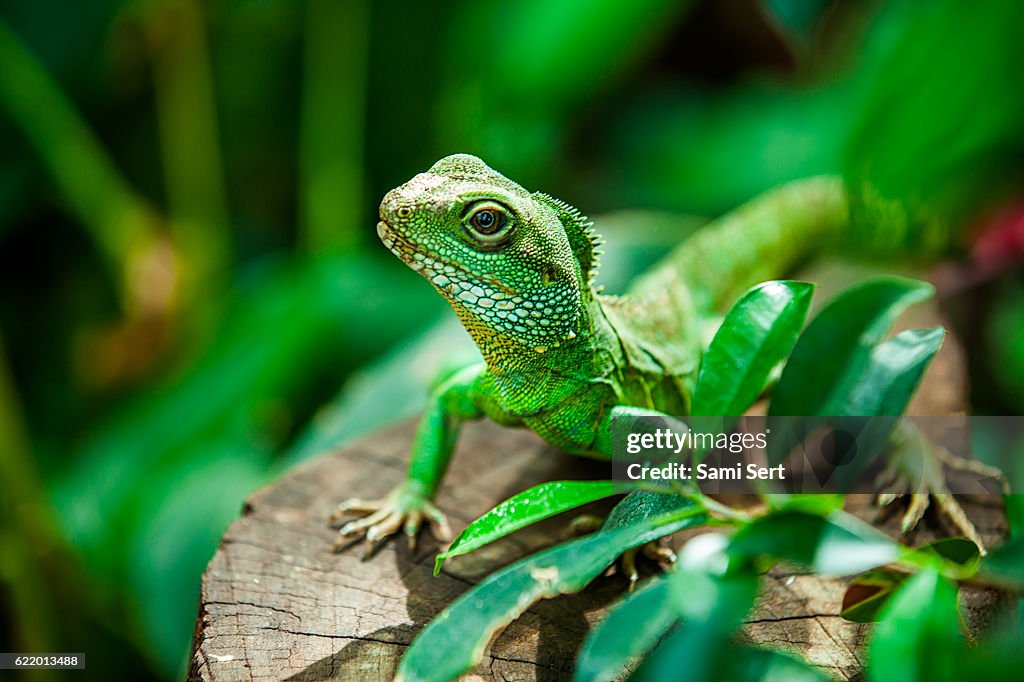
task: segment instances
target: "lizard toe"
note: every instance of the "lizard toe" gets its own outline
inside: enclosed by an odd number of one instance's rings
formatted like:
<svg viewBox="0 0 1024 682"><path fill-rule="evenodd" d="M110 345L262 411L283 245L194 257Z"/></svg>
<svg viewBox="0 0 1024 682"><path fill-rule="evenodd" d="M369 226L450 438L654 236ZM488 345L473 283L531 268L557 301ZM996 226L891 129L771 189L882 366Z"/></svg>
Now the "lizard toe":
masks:
<svg viewBox="0 0 1024 682"><path fill-rule="evenodd" d="M431 503L428 502L423 505L423 512L430 522L431 530L435 537L442 542L450 542L454 536L446 516L441 510Z"/></svg>
<svg viewBox="0 0 1024 682"><path fill-rule="evenodd" d="M909 495L910 499L910 503L901 521L901 534L907 534L917 527L929 505L929 494L924 494L914 493Z"/></svg>
<svg viewBox="0 0 1024 682"><path fill-rule="evenodd" d="M345 524L338 531L340 535L345 536L361 533L369 529L389 516L391 509L385 507L368 516Z"/></svg>
<svg viewBox="0 0 1024 682"><path fill-rule="evenodd" d="M386 499L372 500L366 500L358 498L350 498L339 503L330 515L328 524L330 528L338 529L343 526L347 525L346 517L361 514L371 514L380 511L386 504Z"/></svg>

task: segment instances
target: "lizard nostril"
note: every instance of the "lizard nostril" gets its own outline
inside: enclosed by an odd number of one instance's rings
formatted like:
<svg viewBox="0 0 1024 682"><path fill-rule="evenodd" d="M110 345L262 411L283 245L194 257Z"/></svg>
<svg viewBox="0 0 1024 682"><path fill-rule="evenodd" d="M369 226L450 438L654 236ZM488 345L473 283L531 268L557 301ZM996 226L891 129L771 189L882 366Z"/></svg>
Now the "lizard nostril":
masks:
<svg viewBox="0 0 1024 682"><path fill-rule="evenodd" d="M411 215L412 211L408 206L402 206L396 209L396 215L400 218L407 218Z"/></svg>

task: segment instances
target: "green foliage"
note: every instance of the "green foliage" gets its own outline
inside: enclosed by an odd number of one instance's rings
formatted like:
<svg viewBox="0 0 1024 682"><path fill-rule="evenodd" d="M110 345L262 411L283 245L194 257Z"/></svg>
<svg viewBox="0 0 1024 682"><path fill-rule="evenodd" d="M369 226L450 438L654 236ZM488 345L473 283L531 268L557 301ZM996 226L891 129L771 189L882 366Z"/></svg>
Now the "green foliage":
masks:
<svg viewBox="0 0 1024 682"><path fill-rule="evenodd" d="M768 416L810 416L803 432L794 424L777 430L769 444L769 459L777 463L793 446L830 416L898 416L910 400L928 363L938 350L943 336L942 329L903 332L892 339L875 346L905 307L930 297L934 289L928 284L899 277L877 277L852 287L835 298L818 313L798 340L772 393ZM881 448L896 421L876 420L865 424L868 430L858 436L859 461L865 465L870 462L871 453ZM829 362L821 362L823 352L828 354Z"/></svg>
<svg viewBox="0 0 1024 682"><path fill-rule="evenodd" d="M707 518L703 508L683 498L660 496L655 500L643 494L633 494L618 504L619 514L609 518L602 530L592 535L562 544L517 562L487 577L446 608L418 634L403 658L398 671L399 677L407 682L451 679L470 669L481 657L485 647L496 631L520 615L536 600L579 591L602 572L624 551L688 527L702 523Z"/></svg>
<svg viewBox="0 0 1024 682"><path fill-rule="evenodd" d="M1 618L16 639L41 650L70 650L89 632L91 661L116 660L120 677L178 677L187 652L201 572L246 494L292 463L418 410L435 373L460 363L461 330L415 336L444 311L443 302L398 263L369 255L377 200L395 184L453 150L478 153L532 189L549 191L593 212L642 206L656 211L599 220L609 242L601 275L611 292L685 236L698 222L681 214L718 214L785 180L828 172L875 183L885 196L943 210L952 230L1020 185L1024 102L1017 72L1021 8L1017 2L844 4L771 0L758 9L659 0L582 2L230 2L97 0L89 3L11 2L0 9L0 321L11 380L0 410L3 441L4 482L40 525L9 514L0 524L5 589L23 600ZM898 414L942 335L938 330L910 332L885 342L836 314L837 345L817 354L797 348L775 414L809 406L851 414ZM769 383L810 296L789 290L782 299L750 292L704 363L695 410L709 414L739 411ZM968 348L993 377L975 395L987 411L1017 410L1022 390L1020 286L1003 287L982 348ZM722 672L733 679L814 674L781 654L738 647ZM839 497L769 497L774 509L828 515ZM981 564L1000 585L1020 585L1010 543ZM41 575L55 585L51 617L25 620L27 596L46 592ZM969 671L1015 671L1013 655L971 657ZM1024 527L1020 495L1006 498L1014 532ZM876 309L878 323L917 295ZM730 362L747 370L743 381L726 376Z"/></svg>
<svg viewBox="0 0 1024 682"><path fill-rule="evenodd" d="M810 307L813 285L799 282L776 281L760 285L745 293L731 308L703 357L693 397L692 412L695 416L712 415L733 416L742 414L766 387L772 372L790 353L803 325Z"/></svg>
<svg viewBox="0 0 1024 682"><path fill-rule="evenodd" d="M629 594L612 606L608 615L587 637L579 654L575 670L575 679L599 682L617 679L623 669L651 649L677 621L678 615L671 601L674 585L672 581L662 578L652 578L648 584Z"/></svg>
<svg viewBox="0 0 1024 682"><path fill-rule="evenodd" d="M994 312L987 322L984 332L987 350L985 363L990 369L995 387L1014 413L1024 413L1024 308L1021 304L1021 299L1024 295L1024 286L1017 282L1012 285L1003 287L993 302Z"/></svg>
<svg viewBox="0 0 1024 682"><path fill-rule="evenodd" d="M892 595L893 591L900 587L910 575L905 571L899 571L887 568L872 569L856 577L848 586L843 599L841 613L842 617L850 621L864 623L877 621L880 610ZM926 563L929 555L941 559L940 565L949 566L949 562L963 568L965 576L977 572L980 555L977 545L965 538L954 537L939 540L917 549L922 563Z"/></svg>
<svg viewBox="0 0 1024 682"><path fill-rule="evenodd" d="M724 537L716 534L706 534L688 543L670 577L671 588L668 603L676 612L680 624L646 659L633 678L640 680L670 680L679 670L686 669L691 680L717 680L730 669L729 658L732 654L728 649L729 639L753 605L757 590L757 575L751 572L727 570L732 546Z"/></svg>
<svg viewBox="0 0 1024 682"><path fill-rule="evenodd" d="M959 645L962 641L956 588L933 570L925 569L916 574L897 589L890 602L880 611L878 623L868 649L868 673L871 679L880 682L908 682L958 679L955 673Z"/></svg>
<svg viewBox="0 0 1024 682"><path fill-rule="evenodd" d="M1024 118L1024 95L1019 87L1019 78L1003 50L1014 27L1024 21L1024 8L1013 2L990 2L975 6L946 0L924 6L911 3L893 3L882 10L878 21L893 24L906 22L904 31L878 36L878 76L867 94L857 125L849 137L846 158L847 172L854 177L865 177L886 196L915 200L960 216L974 205L980 187L997 188L1019 172L1006 153L1021 142L1021 122ZM981 41L967 36L987 36Z"/></svg>
<svg viewBox="0 0 1024 682"><path fill-rule="evenodd" d="M1011 537L1004 545L990 553L981 563L979 569L980 574L987 580L997 585L1020 592L1024 592L1024 536L1018 534Z"/></svg>
<svg viewBox="0 0 1024 682"><path fill-rule="evenodd" d="M933 288L925 283L894 277L875 279L853 287L837 297L818 313L801 336L787 362L777 386L773 389L770 410L770 415L855 415L860 413L850 410L850 397L870 367L871 350L903 310L911 304L927 299L932 293ZM821 362L820 353L827 348L831 362Z"/></svg>
<svg viewBox="0 0 1024 682"><path fill-rule="evenodd" d="M446 559L470 552L531 524L596 500L621 492L621 488L609 481L557 481L538 485L515 495L499 504L473 522L459 534L447 549L437 555L434 571L437 575Z"/></svg>
<svg viewBox="0 0 1024 682"><path fill-rule="evenodd" d="M962 566L969 571L977 570L981 556L978 546L965 538L959 537L952 537L938 540L921 547L919 551L936 556Z"/></svg>
<svg viewBox="0 0 1024 682"><path fill-rule="evenodd" d="M840 615L847 620L860 623L867 623L876 621L880 610L891 596L893 591L903 583L909 575L905 572L882 568L865 572L854 579L848 586L843 599Z"/></svg>
<svg viewBox="0 0 1024 682"><path fill-rule="evenodd" d="M918 386L928 364L939 350L946 331L941 326L927 330L907 330L871 349L867 364L862 375L845 401L844 414L864 415L899 416Z"/></svg>
<svg viewBox="0 0 1024 682"><path fill-rule="evenodd" d="M770 510L751 519L701 495L634 493L617 506L599 533L551 548L500 570L473 587L424 628L403 659L399 675L406 680L441 680L464 672L477 662L492 635L538 599L580 590L623 550L674 529L712 521L733 528L732 536L710 533L689 541L671 573L619 601L583 644L576 667L576 680L612 680L632 670L631 679L667 679L683 668L690 680L826 679L823 674L799 660L774 651L736 646L731 638L755 600L758 574L780 561L795 563L823 575L856 575L845 594L840 615L854 622L881 622L872 640L870 672L874 679L927 679L935 664L924 653L929 646L960 642L953 580L976 581L1022 592L1020 544L1014 539L982 561L977 545L964 538L943 539L917 549L907 547L842 510L842 495L767 495ZM783 392L782 403L814 410L813 414L899 415L942 341L943 329L905 331L882 343L878 341L904 307L931 294L929 286L899 278L879 278L842 293L822 310L803 334L799 333L810 304L811 285L792 282L769 282L746 293L723 320L698 376L698 411L741 412L759 395L778 363L788 361L781 380L815 386L821 395L797 396ZM616 492L611 482L558 482L543 484L506 500L477 520L436 561L464 553L536 521ZM811 363L828 350L853 366ZM921 616L912 629L903 626L915 613Z"/></svg>
<svg viewBox="0 0 1024 682"><path fill-rule="evenodd" d="M837 512L825 517L799 512L782 511L755 520L738 532L731 545L731 557L742 564L754 564L759 558L768 557L773 560L784 559L807 566L817 573L828 575L848 575L896 561L902 555L899 545L883 533L845 513Z"/></svg>
<svg viewBox="0 0 1024 682"><path fill-rule="evenodd" d="M1010 522L1011 532L1014 536L1021 536L1024 532L1024 495L1018 494L1004 496L1004 500L1007 510L1007 514Z"/></svg>

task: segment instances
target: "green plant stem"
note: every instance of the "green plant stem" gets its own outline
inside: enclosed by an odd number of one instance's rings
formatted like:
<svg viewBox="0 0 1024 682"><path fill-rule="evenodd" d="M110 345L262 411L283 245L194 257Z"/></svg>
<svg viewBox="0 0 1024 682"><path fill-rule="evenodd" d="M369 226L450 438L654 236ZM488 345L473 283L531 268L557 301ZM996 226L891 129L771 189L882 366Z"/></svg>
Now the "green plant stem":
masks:
<svg viewBox="0 0 1024 682"><path fill-rule="evenodd" d="M148 203L136 194L123 178L67 95L16 34L0 19L0 103L37 152L66 200L70 209L99 247L109 266L121 281L126 299L131 297L129 269L135 255L151 248L159 242L161 221Z"/></svg>
<svg viewBox="0 0 1024 682"><path fill-rule="evenodd" d="M727 519L734 521L745 522L750 521L753 517L746 513L721 503L706 495L700 494L693 494L688 496L709 511L717 514Z"/></svg>
<svg viewBox="0 0 1024 682"><path fill-rule="evenodd" d="M150 43L156 109L171 222L169 229L187 257L185 275L193 281L185 287L190 291L208 291L227 272L230 261L230 232L213 83L203 12L194 0L154 0L146 18L146 32Z"/></svg>
<svg viewBox="0 0 1024 682"><path fill-rule="evenodd" d="M304 248L314 253L349 249L356 245L364 217L363 144L367 81L367 58L369 26L369 3L365 0L338 2L334 0L308 0L306 8L303 94L300 139L301 190L300 227Z"/></svg>
<svg viewBox="0 0 1024 682"><path fill-rule="evenodd" d="M737 522L749 522L753 517L749 514L719 502L709 496L699 492L689 492L681 488L666 489L665 487L641 483L631 487L634 489L649 492L667 494L676 494L691 499L707 511L715 513L727 520L733 525Z"/></svg>

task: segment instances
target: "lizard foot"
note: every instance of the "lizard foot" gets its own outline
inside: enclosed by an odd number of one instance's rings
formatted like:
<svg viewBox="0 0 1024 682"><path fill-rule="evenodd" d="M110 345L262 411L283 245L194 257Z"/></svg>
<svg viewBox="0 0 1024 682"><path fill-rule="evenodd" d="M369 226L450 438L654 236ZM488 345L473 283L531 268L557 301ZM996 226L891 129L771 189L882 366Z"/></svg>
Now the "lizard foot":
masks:
<svg viewBox="0 0 1024 682"><path fill-rule="evenodd" d="M901 522L901 533L907 534L918 525L933 498L940 509L963 535L976 544L983 555L987 552L979 533L957 500L950 492L946 483L945 468L997 479L1005 484L1005 477L998 469L974 460L962 458L931 442L913 427L901 429L894 437L888 465L875 480L876 489L900 490L905 492L885 492L877 495L876 502L883 511L897 500L905 496L909 496L909 504Z"/></svg>
<svg viewBox="0 0 1024 682"><path fill-rule="evenodd" d="M334 550L339 551L351 545L353 536L357 542L361 534L365 538L364 556L370 556L381 542L402 529L407 537L410 549L415 549L417 536L424 520L428 521L432 532L439 541L446 542L451 539L452 533L446 517L438 508L422 495L409 492L403 485L383 498L375 500L349 499L340 503L330 517L329 527L338 529L338 536L334 543ZM362 518L345 523L345 516L365 514Z"/></svg>
<svg viewBox="0 0 1024 682"><path fill-rule="evenodd" d="M629 581L629 591L633 590L639 578L636 562L638 556L643 556L656 562L663 570L667 570L676 560L676 555L674 551L664 544L664 539L658 539L627 550L605 571L605 576L612 576L619 572L620 568ZM575 535L581 535L591 533L600 529L605 519L596 515L586 514L575 517L570 523L570 530Z"/></svg>
<svg viewBox="0 0 1024 682"><path fill-rule="evenodd" d="M633 590L639 579L639 574L636 563L637 557L641 555L656 562L663 571L667 569L676 561L676 554L672 549L662 544L662 540L658 539L625 551L619 558L617 563L613 565L606 571L606 575L613 575L617 573L621 564L621 572L626 576L629 582L629 591Z"/></svg>

